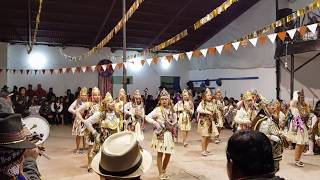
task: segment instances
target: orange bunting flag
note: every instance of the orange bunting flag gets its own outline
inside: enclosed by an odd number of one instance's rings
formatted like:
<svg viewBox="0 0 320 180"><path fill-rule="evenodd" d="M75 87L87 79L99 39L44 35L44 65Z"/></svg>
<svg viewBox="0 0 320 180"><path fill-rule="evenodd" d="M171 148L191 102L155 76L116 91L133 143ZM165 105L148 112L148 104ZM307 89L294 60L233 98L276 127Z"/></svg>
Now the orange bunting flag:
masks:
<svg viewBox="0 0 320 180"><path fill-rule="evenodd" d="M200 50L196 50L193 52L193 56L197 58L201 57L203 55ZM206 54L206 53L205 52L205 54Z"/></svg>
<svg viewBox="0 0 320 180"><path fill-rule="evenodd" d="M169 63L171 63L173 59L173 56L171 55L167 55L166 58L167 59Z"/></svg>
<svg viewBox="0 0 320 180"><path fill-rule="evenodd" d="M228 52L231 52L232 50L232 44L230 43L228 43L224 45L224 49Z"/></svg>
<svg viewBox="0 0 320 180"><path fill-rule="evenodd" d="M156 64L158 63L159 59L159 57L154 57L152 60L153 63Z"/></svg>
<svg viewBox="0 0 320 180"><path fill-rule="evenodd" d="M307 31L307 27L305 26L303 26L298 29L300 30L298 30L301 35L301 37L303 37Z"/></svg>
<svg viewBox="0 0 320 180"><path fill-rule="evenodd" d="M267 43L267 39L268 40L266 35L263 35L259 37L258 40L259 41L261 45L265 45Z"/></svg>
<svg viewBox="0 0 320 180"><path fill-rule="evenodd" d="M144 65L146 61L145 60L141 60L141 65L143 66Z"/></svg>
<svg viewBox="0 0 320 180"><path fill-rule="evenodd" d="M216 48L212 47L210 48L208 48L208 54L211 55L215 55L217 51Z"/></svg>
<svg viewBox="0 0 320 180"><path fill-rule="evenodd" d="M246 40L243 40L240 42L241 46L246 47L248 44L248 39L244 39Z"/></svg>
<svg viewBox="0 0 320 180"><path fill-rule="evenodd" d="M117 65L118 69L121 69L123 67L123 63L118 63Z"/></svg>
<svg viewBox="0 0 320 180"><path fill-rule="evenodd" d="M278 35L279 39L283 41L284 41L287 35L288 34L284 31L285 32L279 32Z"/></svg>

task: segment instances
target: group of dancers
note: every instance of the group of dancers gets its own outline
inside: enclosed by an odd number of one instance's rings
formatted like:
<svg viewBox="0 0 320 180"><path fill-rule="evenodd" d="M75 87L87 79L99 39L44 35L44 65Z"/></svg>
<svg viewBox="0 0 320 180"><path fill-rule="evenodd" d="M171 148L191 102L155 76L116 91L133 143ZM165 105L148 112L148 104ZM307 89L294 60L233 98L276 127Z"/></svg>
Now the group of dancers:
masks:
<svg viewBox="0 0 320 180"><path fill-rule="evenodd" d="M135 91L131 102L127 102L127 96L124 89L120 89L118 97L114 100L109 91L102 100L99 88L92 88L92 95L90 101L88 98L88 89L82 88L78 99L69 107L69 111L75 115L72 131L72 134L76 136L76 152L80 151L80 141L83 140L83 149L88 144L88 171L91 171L91 162L93 158L99 151L102 144L106 138L115 133L122 131L130 131L134 132L137 139L140 143L144 140L143 128L145 120L153 125L153 136L151 142L151 147L157 154L157 165L160 179L169 179L166 171L170 160L171 155L174 151L176 131L178 126L182 134L184 147L188 147L188 133L191 129L192 121L194 117L197 119L198 124L197 131L201 135L202 139L201 143L202 147L201 156L208 156L211 152L207 149L212 137L215 143L220 143L219 134L224 125L224 104L220 89L213 95L210 89L206 89L202 95L202 100L196 110L196 117L194 116L195 110L192 93L188 90L183 90L181 100L174 104L170 97L170 94L164 89L160 92L158 106L151 112L147 115L145 114L143 100L139 90ZM282 157L283 148L285 142L296 143L295 161L297 166L301 167L304 165L301 160L301 156L304 150L305 146L309 141L308 130L308 122L311 116L310 106L305 103L303 91L296 92L294 97L287 112L283 112L280 101L269 101L256 93L248 91L244 93L242 100L238 103L234 120L238 130L256 130L265 133L269 138L274 148L275 170L279 170L279 162Z"/></svg>

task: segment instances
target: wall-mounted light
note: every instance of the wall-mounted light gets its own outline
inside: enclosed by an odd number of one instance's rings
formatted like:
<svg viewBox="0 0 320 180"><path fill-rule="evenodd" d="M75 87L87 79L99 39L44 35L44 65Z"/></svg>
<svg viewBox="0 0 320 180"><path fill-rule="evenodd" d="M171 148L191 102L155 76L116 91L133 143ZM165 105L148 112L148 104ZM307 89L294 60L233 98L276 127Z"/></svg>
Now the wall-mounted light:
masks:
<svg viewBox="0 0 320 180"><path fill-rule="evenodd" d="M45 55L41 53L35 52L28 55L28 62L31 67L31 68L36 69L40 69L44 68L47 62L47 59Z"/></svg>

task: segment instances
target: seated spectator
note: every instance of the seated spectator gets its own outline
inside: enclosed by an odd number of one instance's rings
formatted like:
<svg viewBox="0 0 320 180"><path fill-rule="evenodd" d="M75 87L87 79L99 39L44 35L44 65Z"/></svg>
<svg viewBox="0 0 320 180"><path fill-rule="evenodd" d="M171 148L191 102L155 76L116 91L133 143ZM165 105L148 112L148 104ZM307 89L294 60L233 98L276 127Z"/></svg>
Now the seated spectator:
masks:
<svg viewBox="0 0 320 180"><path fill-rule="evenodd" d="M32 99L35 93L34 92L32 88L32 85L30 84L29 83L28 88L26 92L26 94L30 100Z"/></svg>
<svg viewBox="0 0 320 180"><path fill-rule="evenodd" d="M51 104L50 106L53 117L53 119L54 123L58 125L59 124L64 124L62 110L63 112L63 103L61 99L62 98L53 98L54 100Z"/></svg>
<svg viewBox="0 0 320 180"><path fill-rule="evenodd" d="M41 105L39 105L37 96L33 96L30 102L30 104L29 111L30 115L41 115L39 114L40 106Z"/></svg>
<svg viewBox="0 0 320 180"><path fill-rule="evenodd" d="M282 180L282 178L275 176L274 167L274 162L273 158L272 147L270 141L266 135L260 132L252 131L239 131L232 135L228 141L226 153L227 157L227 169L228 175L230 180L234 180L238 179L245 180L249 179L270 180Z"/></svg>
<svg viewBox="0 0 320 180"><path fill-rule="evenodd" d="M45 99L42 103L39 111L40 116L44 117L51 125L53 122L53 117L54 117L51 110L50 106L49 101Z"/></svg>
<svg viewBox="0 0 320 180"><path fill-rule="evenodd" d="M13 105L14 105L14 109L15 113L21 114L23 118L29 115L29 100L27 96L26 95L26 89L24 87L20 87L19 90L19 94L16 98Z"/></svg>
<svg viewBox="0 0 320 180"><path fill-rule="evenodd" d="M43 99L42 98L47 96L47 94L45 90L43 89L42 88L41 84L38 84L37 87L37 89L34 93L34 95L38 97L39 99Z"/></svg>
<svg viewBox="0 0 320 180"><path fill-rule="evenodd" d="M23 128L20 114L14 114L10 113L11 105L8 103L0 103L0 131L1 136L0 141L0 180L25 179L40 180L40 174L37 165L36 160L39 154L38 148L26 138ZM0 102L1 102L6 98L0 97Z"/></svg>
<svg viewBox="0 0 320 180"><path fill-rule="evenodd" d="M11 91L12 97L11 95L11 100L13 104L14 104L19 93L18 91L18 87L17 86L13 86L13 91Z"/></svg>
<svg viewBox="0 0 320 180"><path fill-rule="evenodd" d="M68 111L68 107L70 107L70 105L71 105L73 101L70 101L70 97L69 99L66 95L63 99L63 109L62 113L64 120L66 124L71 124L73 123L72 119L73 121L73 115Z"/></svg>
<svg viewBox="0 0 320 180"><path fill-rule="evenodd" d="M53 102L54 99L52 98L56 97L55 93L53 92L53 88L51 87L50 86L49 91L47 95L47 100L48 100L52 102Z"/></svg>

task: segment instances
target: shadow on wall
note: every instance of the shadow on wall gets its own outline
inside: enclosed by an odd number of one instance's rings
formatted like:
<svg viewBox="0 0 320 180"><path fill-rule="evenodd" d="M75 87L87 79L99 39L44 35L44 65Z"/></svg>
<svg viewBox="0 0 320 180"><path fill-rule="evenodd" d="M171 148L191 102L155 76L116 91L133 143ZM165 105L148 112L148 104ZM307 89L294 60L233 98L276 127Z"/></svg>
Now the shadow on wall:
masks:
<svg viewBox="0 0 320 180"><path fill-rule="evenodd" d="M303 88L305 91L306 100L307 99L311 100L316 99L320 99L320 84L319 80L320 74L320 57L317 57L317 58L303 67L297 71L296 70L295 75L294 90L299 90ZM289 97L281 97L285 99L288 98L289 100L290 92L290 73L282 67L281 70L281 94ZM295 58L295 68L299 67L301 65L305 62L309 60L315 53L311 54L311 53L306 54L296 55ZM291 64L290 63L290 57L288 57L288 68L290 69ZM285 62L285 59L283 58L283 62Z"/></svg>

